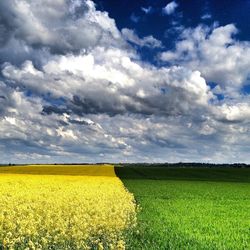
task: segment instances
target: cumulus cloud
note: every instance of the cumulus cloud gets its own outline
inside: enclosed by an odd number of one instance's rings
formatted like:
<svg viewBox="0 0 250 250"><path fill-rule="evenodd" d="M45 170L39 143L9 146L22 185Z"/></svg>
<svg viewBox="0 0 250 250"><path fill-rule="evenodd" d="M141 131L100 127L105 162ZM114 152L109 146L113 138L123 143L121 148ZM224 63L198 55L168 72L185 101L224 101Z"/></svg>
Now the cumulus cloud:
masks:
<svg viewBox="0 0 250 250"><path fill-rule="evenodd" d="M130 16L130 20L135 23L138 23L141 18L141 17L137 15L134 13L133 12Z"/></svg>
<svg viewBox="0 0 250 250"><path fill-rule="evenodd" d="M1 44L5 44L8 40L13 39L21 40L28 46L37 48L46 47L53 53L60 54L64 54L68 52L79 52L80 50L92 48L99 45L109 45L118 43L122 41L118 30L113 19L109 18L108 13L97 11L92 1L68 1L64 0L50 1L29 1L23 0L19 1L13 0L6 2L1 0L0 7L2 28L0 29L2 40Z"/></svg>
<svg viewBox="0 0 250 250"><path fill-rule="evenodd" d="M215 27L200 26L192 29L181 28L182 33L175 50L161 53L162 67L143 62L136 50L140 47L164 49L163 44L152 36L138 37L136 31L125 28L120 31L115 22L106 12L97 11L92 1L68 1L64 0L44 1L13 0L0 2L0 62L1 66L0 83L0 161L38 162L151 161L235 161L242 155L249 162L249 157L244 146L249 145L249 139L245 136L249 131L250 110L248 98L241 95L239 89L249 82L249 43L237 41L234 36L238 32L234 25ZM171 2L166 10L166 14L172 14L178 6L177 2ZM222 100L218 100L217 95L222 93L226 97ZM210 80L218 85L214 88L209 87Z"/></svg>
<svg viewBox="0 0 250 250"><path fill-rule="evenodd" d="M169 62L173 64L177 63L194 70L195 69L200 71L207 81L217 83L222 89L226 90L226 95L235 95L243 85L249 84L250 48L250 43L237 41L234 36L238 31L234 24L229 24L229 25L212 28L201 25L193 29L185 29L181 35L180 40L176 45L176 49L173 51L167 51L160 54L161 60Z"/></svg>
<svg viewBox="0 0 250 250"><path fill-rule="evenodd" d="M162 9L163 14L168 15L169 15L173 14L178 6L178 5L179 4L174 1L173 1L169 3L163 8Z"/></svg>
<svg viewBox="0 0 250 250"><path fill-rule="evenodd" d="M237 123L248 122L250 119L250 107L249 100L246 101L248 102L240 102L233 104L224 103L224 104L214 109L216 115L218 119L224 122L228 122Z"/></svg>
<svg viewBox="0 0 250 250"><path fill-rule="evenodd" d="M157 48L161 48L162 46L162 45L161 41L158 40L152 36L152 35L141 38L139 38L137 34L136 34L134 30L129 29L125 28L123 28L122 31L121 31L124 38L126 40L132 43L142 47Z"/></svg>
<svg viewBox="0 0 250 250"><path fill-rule="evenodd" d="M1 83L1 90L5 88L9 89L4 91L5 95L5 99L9 101L11 105L7 103L4 114L1 109L0 130L1 151L4 157L8 156L8 159L15 160L15 156L20 160L38 160L47 161L62 157L62 161L71 156L79 156L81 154L91 156L105 152L112 152L125 149L127 146L122 139L116 138L103 129L101 125L92 121L90 118L64 114L52 114L49 116L41 114L45 101L40 98L28 97L22 92L16 91Z"/></svg>
<svg viewBox="0 0 250 250"><path fill-rule="evenodd" d="M68 111L75 112L79 114L96 113L106 113L112 115L128 113L170 115L189 113L201 106L205 107L212 96L213 96L205 82L198 71L189 71L182 67L162 68L156 68L150 65L141 65L128 57L127 53L123 53L119 50L110 49L105 51L98 49L90 54L76 56L72 55L64 56L58 56L52 59L39 70L35 68L31 61L27 61L19 68L6 63L1 73L14 85L24 89L29 89L38 95L46 95L50 94L50 98L63 98Z"/></svg>
<svg viewBox="0 0 250 250"><path fill-rule="evenodd" d="M149 7L141 7L141 10L146 14L148 14L152 12L153 10L152 6L147 6Z"/></svg>
<svg viewBox="0 0 250 250"><path fill-rule="evenodd" d="M213 18L211 17L213 16L209 13L206 13L202 15L201 18L201 19L205 20Z"/></svg>

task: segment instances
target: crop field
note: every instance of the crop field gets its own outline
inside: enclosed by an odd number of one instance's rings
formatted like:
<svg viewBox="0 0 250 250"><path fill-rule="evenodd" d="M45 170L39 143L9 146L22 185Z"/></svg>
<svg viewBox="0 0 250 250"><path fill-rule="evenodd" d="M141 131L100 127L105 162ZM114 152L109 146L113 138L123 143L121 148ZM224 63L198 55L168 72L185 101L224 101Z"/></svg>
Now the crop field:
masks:
<svg viewBox="0 0 250 250"><path fill-rule="evenodd" d="M40 166L0 167L0 249L125 249L124 234L125 231L134 227L136 222L136 208L133 195L128 192L124 187L120 179L116 177L113 166L47 166Z"/></svg>
<svg viewBox="0 0 250 250"><path fill-rule="evenodd" d="M141 208L137 216L138 226L127 238L128 249L219 249L250 249L250 169L214 169L182 168L176 169L156 167L116 167L116 173L122 180L129 191L133 193L137 202Z"/></svg>
<svg viewBox="0 0 250 250"><path fill-rule="evenodd" d="M117 167L110 165L30 165L24 166L0 167L0 249L91 249L95 250L109 249L118 250L127 249L131 250L200 249L250 249L250 169L196 168L137 167L133 166Z"/></svg>

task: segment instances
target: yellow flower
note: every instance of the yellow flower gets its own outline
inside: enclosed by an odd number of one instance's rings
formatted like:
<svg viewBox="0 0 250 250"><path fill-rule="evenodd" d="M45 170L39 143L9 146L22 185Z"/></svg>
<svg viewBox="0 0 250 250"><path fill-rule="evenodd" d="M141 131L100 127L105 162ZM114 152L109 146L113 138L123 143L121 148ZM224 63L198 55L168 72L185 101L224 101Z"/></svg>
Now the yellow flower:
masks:
<svg viewBox="0 0 250 250"><path fill-rule="evenodd" d="M55 249L90 249L93 247L104 250L104 246L114 246L114 249L121 250L125 249L125 243L123 239L123 232L136 224L136 208L133 195L125 189L120 179L115 175L113 166L57 166L38 166L12 167L0 167L0 241L6 249L46 249L51 246Z"/></svg>

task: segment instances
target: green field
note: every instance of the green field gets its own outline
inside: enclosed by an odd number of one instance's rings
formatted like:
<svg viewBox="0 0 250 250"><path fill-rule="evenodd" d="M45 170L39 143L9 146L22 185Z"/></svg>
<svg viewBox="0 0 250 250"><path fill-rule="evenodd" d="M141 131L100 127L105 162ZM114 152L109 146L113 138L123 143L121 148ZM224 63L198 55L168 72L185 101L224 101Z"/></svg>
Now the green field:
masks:
<svg viewBox="0 0 250 250"><path fill-rule="evenodd" d="M128 190L134 194L137 202L140 206L141 210L138 214L138 228L134 232L129 234L127 239L128 249L220 249L250 249L250 169L200 168L173 168L151 167L116 167L116 174L121 178Z"/></svg>

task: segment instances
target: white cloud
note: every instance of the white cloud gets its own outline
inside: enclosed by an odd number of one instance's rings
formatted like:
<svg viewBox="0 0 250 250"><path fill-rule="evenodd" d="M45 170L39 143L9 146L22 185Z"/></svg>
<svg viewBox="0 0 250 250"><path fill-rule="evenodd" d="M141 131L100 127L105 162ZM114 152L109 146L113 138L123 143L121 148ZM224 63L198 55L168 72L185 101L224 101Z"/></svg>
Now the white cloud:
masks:
<svg viewBox="0 0 250 250"><path fill-rule="evenodd" d="M173 1L169 3L163 8L162 9L163 14L168 15L169 15L173 14L178 6L178 4L174 1Z"/></svg>
<svg viewBox="0 0 250 250"><path fill-rule="evenodd" d="M211 17L213 16L209 13L205 13L205 14L201 16L201 19L205 20L213 18Z"/></svg>
<svg viewBox="0 0 250 250"><path fill-rule="evenodd" d="M113 152L120 149L126 149L127 146L123 139L115 137L107 131L104 130L100 125L89 118L83 118L73 115L65 115L51 114L50 116L42 115L44 101L40 98L27 97L23 93L10 88L1 82L1 90L5 90L5 99L11 100L12 105L7 105L3 116L0 117L0 139L2 147L0 149L1 155L9 156L0 160L7 159L25 161L53 161L58 157L61 162L68 157L78 157L84 153L92 158L97 152ZM9 93L7 97L8 90Z"/></svg>
<svg viewBox="0 0 250 250"><path fill-rule="evenodd" d="M177 63L193 70L199 70L207 81L217 83L225 91L225 95L234 96L242 86L249 83L249 77L250 73L249 69L250 65L250 43L237 41L234 37L238 30L236 28L232 23L228 25L212 28L205 26L199 26L194 29L187 29L182 33L181 40L176 45L176 49L173 51L168 51L161 53L160 57L162 61L167 61L173 64Z"/></svg>
<svg viewBox="0 0 250 250"><path fill-rule="evenodd" d="M218 107L214 108L215 115L217 116L217 119L228 122L235 122L239 123L249 121L250 119L250 104L248 99L248 102L240 102L233 104L229 104L225 103L222 105Z"/></svg>
<svg viewBox="0 0 250 250"><path fill-rule="evenodd" d="M154 9L150 6L148 7L141 7L141 10L146 14L148 14L152 12L153 10Z"/></svg>
<svg viewBox="0 0 250 250"><path fill-rule="evenodd" d="M136 34L134 30L129 29L125 28L123 28L122 31L121 31L124 38L126 40L142 47L159 48L163 47L161 41L158 40L152 36L152 35L141 38L139 38L137 34Z"/></svg>
<svg viewBox="0 0 250 250"><path fill-rule="evenodd" d="M206 106L209 100L213 97L207 86L205 81L197 70L193 72L181 67L163 68L158 69L146 64L142 65L138 62L132 60L126 52L118 49L113 49L105 50L98 48L90 53L76 56L71 55L65 56L56 56L47 63L42 66L42 70L35 69L31 61L27 61L19 68L7 63L2 72L4 76L14 84L25 89L29 89L38 95L46 95L50 94L52 98L63 98L69 102L67 108L79 113L97 113L120 114L129 112L134 113L152 114L156 113L166 115L192 112L193 109L198 109L202 106Z"/></svg>
<svg viewBox="0 0 250 250"><path fill-rule="evenodd" d="M141 16L138 16L134 13L132 13L130 17L130 20L135 23L138 23L141 18L139 17Z"/></svg>
<svg viewBox="0 0 250 250"><path fill-rule="evenodd" d="M18 39L24 42L28 45L36 47L40 47L44 46L50 49L51 52L56 53L76 52L83 49L88 49L99 45L112 44L117 44L122 42L119 31L116 26L114 20L110 18L106 12L101 12L96 10L93 2L89 0L80 2L78 1L71 1L61 0L50 2L52 1L45 1L41 2L37 0L33 1L20 0L20 1L0 2L0 10L2 14L2 18L6 24L8 29L11 30L11 34L8 39L13 38Z"/></svg>
<svg viewBox="0 0 250 250"><path fill-rule="evenodd" d="M141 38L132 30L124 29L120 32L115 23L106 12L97 11L92 1L67 1L62 0L41 2L40 1L0 1L0 20L6 27L1 34L3 38L0 43L1 76L0 89L0 161L44 162L115 161L240 161L250 161L249 150L250 141L248 137L250 116L249 99L241 96L238 90L248 81L249 67L249 43L237 41L233 36L237 31L234 25L210 28L205 26L200 26L194 29L183 29L182 35L174 51L166 51L161 54L161 59L167 61L171 66L156 66L143 62L133 47L127 41L134 44L151 48L163 48L162 43L152 36ZM219 83L212 91L208 85L209 80ZM223 101L216 100L216 94L228 94ZM170 12L175 12L176 6Z"/></svg>

